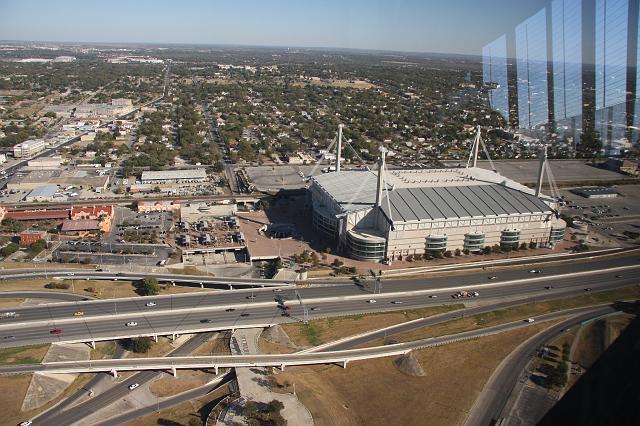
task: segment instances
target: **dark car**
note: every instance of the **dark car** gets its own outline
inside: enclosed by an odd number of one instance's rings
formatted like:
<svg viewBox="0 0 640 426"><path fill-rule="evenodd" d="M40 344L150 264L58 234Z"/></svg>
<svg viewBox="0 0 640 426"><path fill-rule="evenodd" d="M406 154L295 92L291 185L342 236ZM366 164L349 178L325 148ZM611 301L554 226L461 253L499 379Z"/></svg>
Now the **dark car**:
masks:
<svg viewBox="0 0 640 426"><path fill-rule="evenodd" d="M243 313L239 316L244 317L246 317L250 315L249 313Z"/></svg>
<svg viewBox="0 0 640 426"><path fill-rule="evenodd" d="M551 285L550 285L543 287L547 290L549 290L553 288Z"/></svg>
<svg viewBox="0 0 640 426"><path fill-rule="evenodd" d="M591 288L586 288L583 290L587 292L591 291Z"/></svg>
<svg viewBox="0 0 640 426"><path fill-rule="evenodd" d="M236 310L233 308L229 308L224 311L228 312L233 312Z"/></svg>
<svg viewBox="0 0 640 426"><path fill-rule="evenodd" d="M51 334L57 335L62 334L63 330L58 328L51 330L50 333Z"/></svg>
<svg viewBox="0 0 640 426"><path fill-rule="evenodd" d="M204 319L200 320L200 323L209 323L212 321L209 319Z"/></svg>

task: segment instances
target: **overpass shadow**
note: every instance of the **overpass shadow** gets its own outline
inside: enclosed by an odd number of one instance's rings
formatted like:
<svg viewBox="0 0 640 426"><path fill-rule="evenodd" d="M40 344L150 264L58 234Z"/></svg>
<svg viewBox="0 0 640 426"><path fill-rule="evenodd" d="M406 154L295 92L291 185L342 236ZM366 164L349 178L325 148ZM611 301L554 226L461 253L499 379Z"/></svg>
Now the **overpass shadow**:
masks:
<svg viewBox="0 0 640 426"><path fill-rule="evenodd" d="M620 303L616 306L626 313L635 313L636 316L620 335L591 367L539 422L541 426L572 425L589 426L612 425L640 425L640 315L640 303Z"/></svg>

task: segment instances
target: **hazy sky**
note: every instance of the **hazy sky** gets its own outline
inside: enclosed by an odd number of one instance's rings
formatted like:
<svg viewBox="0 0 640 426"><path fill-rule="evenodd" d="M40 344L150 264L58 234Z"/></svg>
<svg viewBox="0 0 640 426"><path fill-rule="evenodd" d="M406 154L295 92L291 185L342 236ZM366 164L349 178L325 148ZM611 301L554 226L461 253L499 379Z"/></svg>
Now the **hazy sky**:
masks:
<svg viewBox="0 0 640 426"><path fill-rule="evenodd" d="M187 43L356 48L408 51L480 54L483 45L505 32L547 4L544 0L250 0L47 0L0 0L0 40Z"/></svg>

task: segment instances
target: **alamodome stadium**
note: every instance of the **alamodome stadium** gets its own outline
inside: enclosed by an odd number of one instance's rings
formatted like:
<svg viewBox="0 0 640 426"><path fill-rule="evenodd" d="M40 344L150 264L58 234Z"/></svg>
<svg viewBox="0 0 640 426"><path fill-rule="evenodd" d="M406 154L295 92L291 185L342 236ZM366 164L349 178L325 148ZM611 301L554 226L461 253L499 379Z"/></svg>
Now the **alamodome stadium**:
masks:
<svg viewBox="0 0 640 426"><path fill-rule="evenodd" d="M355 259L381 261L391 261L414 255L460 249L475 252L496 244L512 248L523 243L535 243L539 246L553 245L563 239L566 225L557 213L557 199L542 195L540 191L546 163L546 153L541 154L538 182L535 191L495 172L476 167L480 136L479 128L468 166L464 168L397 170L385 170L385 152L381 153L378 163L378 170L340 170L340 157L342 132L339 131L335 171L311 178L310 192L312 203L314 228L336 240L340 251Z"/></svg>

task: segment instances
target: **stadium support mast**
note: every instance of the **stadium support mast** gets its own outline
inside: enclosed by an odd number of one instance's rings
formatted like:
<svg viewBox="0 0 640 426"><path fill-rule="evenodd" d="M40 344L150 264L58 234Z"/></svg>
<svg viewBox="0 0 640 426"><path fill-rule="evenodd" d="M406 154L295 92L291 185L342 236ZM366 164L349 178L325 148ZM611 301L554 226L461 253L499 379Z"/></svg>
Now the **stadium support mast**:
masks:
<svg viewBox="0 0 640 426"><path fill-rule="evenodd" d="M376 194L376 205L379 209L381 207L382 199L382 195L384 183L384 173L385 161L386 149L382 147L380 149L380 155L378 163L377 189Z"/></svg>
<svg viewBox="0 0 640 426"><path fill-rule="evenodd" d="M544 145L539 153L539 157L540 161L537 181L535 193L535 197L539 197L541 192L543 179L544 175L544 171L547 159L547 147L548 146Z"/></svg>
<svg viewBox="0 0 640 426"><path fill-rule="evenodd" d="M336 167L335 165L336 172L340 172L341 170L341 153L342 145L343 129L344 125L343 124L339 124L338 133L338 137L336 153Z"/></svg>
<svg viewBox="0 0 640 426"><path fill-rule="evenodd" d="M478 124L477 129L477 131L474 142L473 147L473 157L472 166L473 168L477 167L477 161L480 144L480 140L481 134L480 126Z"/></svg>

